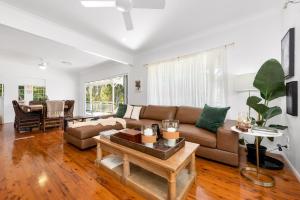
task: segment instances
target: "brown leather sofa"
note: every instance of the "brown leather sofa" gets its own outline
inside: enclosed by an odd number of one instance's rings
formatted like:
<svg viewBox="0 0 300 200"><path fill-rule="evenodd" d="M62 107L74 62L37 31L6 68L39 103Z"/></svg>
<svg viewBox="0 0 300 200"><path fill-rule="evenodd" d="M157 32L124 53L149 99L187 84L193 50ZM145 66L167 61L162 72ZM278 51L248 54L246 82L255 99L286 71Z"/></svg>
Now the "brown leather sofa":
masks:
<svg viewBox="0 0 300 200"><path fill-rule="evenodd" d="M156 106L150 105L148 106L143 106L140 115L140 120L126 119L128 129L129 128L138 128L142 125L150 124L159 124L161 127L161 121L167 119L176 119L180 121L179 131L182 137L184 137L188 141L200 144L200 145L196 152L196 155L209 159L235 166L239 166L239 157L238 152L239 142L239 135L231 131L230 128L234 123L234 121L227 120L223 126L218 129L217 133L213 133L204 129L196 128L195 124L203 109L199 108L182 106L178 107L172 106ZM68 142L73 144L82 149L84 149L96 145L96 144L91 138L96 135L102 130L107 130L112 128L117 129L123 128L119 125L116 127L104 127L99 125L92 127L82 127L73 129L69 128L66 129L65 138Z"/></svg>

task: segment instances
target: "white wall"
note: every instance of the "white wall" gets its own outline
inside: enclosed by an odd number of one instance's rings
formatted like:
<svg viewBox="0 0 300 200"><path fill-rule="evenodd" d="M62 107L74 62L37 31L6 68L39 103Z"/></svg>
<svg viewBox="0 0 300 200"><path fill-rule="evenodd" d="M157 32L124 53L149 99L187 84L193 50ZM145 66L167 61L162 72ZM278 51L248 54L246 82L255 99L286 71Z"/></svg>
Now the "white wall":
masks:
<svg viewBox="0 0 300 200"><path fill-rule="evenodd" d="M282 32L282 37L287 32L289 28L295 27L295 33L296 31L295 40L296 41L295 48L295 76L292 78L287 80L287 82L294 81L298 81L298 106L300 106L300 69L300 31L300 5L290 5L288 9L283 12L282 23L283 21ZM298 172L298 177L300 181L300 153L299 155L300 149L300 118L291 116L286 114L286 120L288 127L288 134L290 142L289 143L289 149L284 152L287 157L291 163ZM285 101L282 106L285 107ZM297 114L300 115L300 113Z"/></svg>
<svg viewBox="0 0 300 200"><path fill-rule="evenodd" d="M23 84L31 84L35 82L45 82L46 86L46 92L49 98L53 100L58 99L74 99L77 103L78 91L78 75L60 70L52 69L50 67L46 70L41 70L36 66L25 66L20 63L14 62L0 58L0 83L4 83L4 123L14 122L14 116L15 116L12 104L12 100L18 100L18 85ZM75 104L74 114L77 114L78 105Z"/></svg>

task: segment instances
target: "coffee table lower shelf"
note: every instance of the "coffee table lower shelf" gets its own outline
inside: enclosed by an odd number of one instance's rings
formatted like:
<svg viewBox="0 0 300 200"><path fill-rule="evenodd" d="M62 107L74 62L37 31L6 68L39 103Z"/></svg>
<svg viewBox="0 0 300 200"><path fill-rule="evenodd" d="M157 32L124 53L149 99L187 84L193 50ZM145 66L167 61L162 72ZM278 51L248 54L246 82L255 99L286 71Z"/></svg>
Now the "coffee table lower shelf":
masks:
<svg viewBox="0 0 300 200"><path fill-rule="evenodd" d="M159 199L163 200L168 199L168 189L169 185L167 180L136 165L130 163L130 174L125 181L123 178L123 172L124 168L123 164L111 169L104 165L98 162L97 165L105 169L106 171L115 176L126 185L133 188L143 195L147 199ZM186 196L188 191L194 183L195 179L195 173L189 173L189 169L184 169L176 176L176 199L182 199Z"/></svg>

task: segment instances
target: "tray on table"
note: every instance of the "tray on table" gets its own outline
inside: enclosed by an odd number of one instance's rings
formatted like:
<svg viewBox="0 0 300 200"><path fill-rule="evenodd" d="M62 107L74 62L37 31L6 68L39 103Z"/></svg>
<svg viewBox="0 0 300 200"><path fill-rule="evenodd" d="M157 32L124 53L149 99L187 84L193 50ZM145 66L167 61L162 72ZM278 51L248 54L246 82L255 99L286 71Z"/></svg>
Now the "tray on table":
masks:
<svg viewBox="0 0 300 200"><path fill-rule="evenodd" d="M153 148L145 146L145 145L140 142L133 142L122 137L122 134L118 133L116 133L110 137L110 140L115 143L125 146L144 153L163 160L167 160L169 158L173 155L185 145L185 138L179 137L176 141L176 146L172 147L167 146L167 140L163 139L159 139L156 143L155 142Z"/></svg>

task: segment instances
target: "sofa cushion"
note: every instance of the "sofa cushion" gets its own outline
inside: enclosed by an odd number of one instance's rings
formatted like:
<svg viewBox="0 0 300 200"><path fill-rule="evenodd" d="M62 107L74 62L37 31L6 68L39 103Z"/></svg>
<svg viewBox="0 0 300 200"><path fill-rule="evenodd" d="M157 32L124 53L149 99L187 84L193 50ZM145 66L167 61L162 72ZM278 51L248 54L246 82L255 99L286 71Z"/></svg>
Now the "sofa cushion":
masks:
<svg viewBox="0 0 300 200"><path fill-rule="evenodd" d="M146 125L159 124L161 127L161 121L154 120L144 119L137 120L131 119L124 119L126 120L126 124L127 128L141 128L142 125Z"/></svg>
<svg viewBox="0 0 300 200"><path fill-rule="evenodd" d="M145 125L159 124L161 127L162 122L157 120L145 119L141 119L142 124Z"/></svg>
<svg viewBox="0 0 300 200"><path fill-rule="evenodd" d="M128 119L124 119L126 120L126 127L128 128L132 128L132 129L136 128L140 128L142 124L141 120Z"/></svg>
<svg viewBox="0 0 300 200"><path fill-rule="evenodd" d="M216 134L206 130L195 127L195 125L185 124L180 124L179 130L180 134L181 137L185 137L186 140L191 142L199 144L203 146L212 148L216 148Z"/></svg>
<svg viewBox="0 0 300 200"><path fill-rule="evenodd" d="M143 114L142 118L145 119L149 119L161 121L161 120L174 119L176 114L177 108L176 106L158 106L150 105L148 106L147 106Z"/></svg>
<svg viewBox="0 0 300 200"><path fill-rule="evenodd" d="M202 111L202 109L200 108L190 107L184 106L180 106L177 110L176 116L175 118L177 121L178 119L180 123L189 124L196 124L196 122L198 119Z"/></svg>

